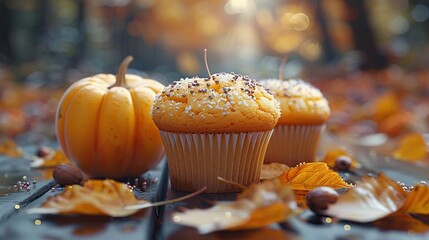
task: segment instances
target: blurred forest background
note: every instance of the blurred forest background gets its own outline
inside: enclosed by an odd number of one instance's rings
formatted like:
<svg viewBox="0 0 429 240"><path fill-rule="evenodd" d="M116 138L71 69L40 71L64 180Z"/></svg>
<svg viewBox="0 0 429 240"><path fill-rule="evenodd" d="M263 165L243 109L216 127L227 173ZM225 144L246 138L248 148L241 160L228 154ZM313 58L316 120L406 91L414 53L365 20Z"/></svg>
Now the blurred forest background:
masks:
<svg viewBox="0 0 429 240"><path fill-rule="evenodd" d="M132 55L134 59L128 72L155 79L165 84L184 77L207 76L203 58L203 49L208 48L208 61L212 72L234 72L244 74L256 79L277 77L282 70L284 78L302 78L320 88L329 101L332 114L328 123L329 132L338 134L359 135L382 132L392 136L399 136L410 131L429 132L429 1L419 0L178 0L0 0L0 143L11 137L21 143L41 142L45 139L55 140L54 124L57 105L66 88L79 79L99 73L116 73L119 64L126 55ZM286 64L279 70L282 57L288 58Z"/></svg>
<svg viewBox="0 0 429 240"><path fill-rule="evenodd" d="M429 67L429 1L417 0L373 0L369 1L343 0L209 0L205 1L193 0L0 0L0 81L10 80L41 86L65 86L85 76L100 72L115 73L120 62L127 54L136 58L130 67L138 74L151 77L166 83L187 76L206 75L203 60L203 49L208 48L209 64L212 72L229 71L246 74L254 78L277 77L280 58L287 57L284 73L286 77L322 78L330 75L347 74L362 70L378 70L395 64L411 71Z"/></svg>

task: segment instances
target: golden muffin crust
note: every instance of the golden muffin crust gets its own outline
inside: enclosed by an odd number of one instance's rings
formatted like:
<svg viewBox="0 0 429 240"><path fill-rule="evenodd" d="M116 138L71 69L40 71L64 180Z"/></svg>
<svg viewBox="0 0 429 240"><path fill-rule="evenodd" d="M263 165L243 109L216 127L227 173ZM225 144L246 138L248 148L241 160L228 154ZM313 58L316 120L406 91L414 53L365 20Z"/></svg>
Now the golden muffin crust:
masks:
<svg viewBox="0 0 429 240"><path fill-rule="evenodd" d="M280 102L281 112L281 116L278 122L278 125L318 125L326 122L330 114L330 109L327 101L319 89L318 89L309 83L301 80L292 79L288 80L270 79L260 81L261 85L274 95L276 99Z"/></svg>
<svg viewBox="0 0 429 240"><path fill-rule="evenodd" d="M208 78L198 78L198 77L182 79L167 86L157 96L152 107L152 116L155 123L159 129L170 132L191 133L224 133L257 132L267 131L273 129L277 122L280 116L280 107L273 95L269 93L258 83L254 80L242 75L231 73L217 73Z"/></svg>

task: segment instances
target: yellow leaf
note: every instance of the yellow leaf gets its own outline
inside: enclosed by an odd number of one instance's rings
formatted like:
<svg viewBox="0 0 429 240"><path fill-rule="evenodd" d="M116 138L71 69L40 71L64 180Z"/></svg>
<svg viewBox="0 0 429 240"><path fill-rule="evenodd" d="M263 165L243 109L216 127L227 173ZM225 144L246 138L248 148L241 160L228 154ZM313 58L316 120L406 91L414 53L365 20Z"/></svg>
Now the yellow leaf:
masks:
<svg viewBox="0 0 429 240"><path fill-rule="evenodd" d="M334 168L336 159L341 156L347 156L351 158L349 159L352 159L351 167L359 167L360 165L350 154L349 152L342 148L337 148L339 149L334 149L327 151L322 161L326 163L330 168Z"/></svg>
<svg viewBox="0 0 429 240"><path fill-rule="evenodd" d="M188 210L183 213L175 213L172 220L176 223L197 228L199 233L204 234L221 230L236 230L260 228L285 220L296 213L297 209L292 190L287 186L277 181L266 181L261 184L255 184L253 185L237 196L237 200L233 202L219 202L214 206L208 209L194 209Z"/></svg>
<svg viewBox="0 0 429 240"><path fill-rule="evenodd" d="M326 186L337 189L340 188L349 188L353 186L344 182L338 173L330 169L326 163L322 162L315 162L313 163L309 163L301 164L284 172L279 178L280 182L286 184L290 184L294 190L310 190L317 187L322 186Z"/></svg>
<svg viewBox="0 0 429 240"><path fill-rule="evenodd" d="M53 151L47 156L43 158L35 158L32 163L31 166L34 167L47 168L54 167L60 164L64 163L68 163L70 162L61 149L57 149L59 150Z"/></svg>
<svg viewBox="0 0 429 240"><path fill-rule="evenodd" d="M123 217L131 215L142 209L150 207L162 205L182 200L195 195L203 191L204 189L178 199L155 203L151 203L147 201L136 199L131 189L125 184L111 180L89 180L84 183L84 186L76 185L68 186L63 193L47 199L40 208L34 208L29 210L28 213L47 214L73 214L96 215L102 215L114 217Z"/></svg>
<svg viewBox="0 0 429 240"><path fill-rule="evenodd" d="M284 172L289 169L291 168L287 166L287 165L279 163L272 163L268 164L263 164L260 176L261 181L262 180L267 179L271 179L276 178L282 174Z"/></svg>
<svg viewBox="0 0 429 240"><path fill-rule="evenodd" d="M9 139L5 140L1 145L0 143L0 154L2 154L6 155L10 157L15 157L13 158L21 157L23 154L22 149L16 145L16 144L13 140Z"/></svg>
<svg viewBox="0 0 429 240"><path fill-rule="evenodd" d="M400 210L400 211L409 213L418 214L422 214L426 215L429 214L429 189L428 185L418 185L414 187L414 188L408 195L406 201Z"/></svg>
<svg viewBox="0 0 429 240"><path fill-rule="evenodd" d="M410 133L412 134L408 134L401 138L398 148L393 152L393 157L401 160L416 161L425 159L427 155L427 150L425 140L421 134L417 133Z"/></svg>

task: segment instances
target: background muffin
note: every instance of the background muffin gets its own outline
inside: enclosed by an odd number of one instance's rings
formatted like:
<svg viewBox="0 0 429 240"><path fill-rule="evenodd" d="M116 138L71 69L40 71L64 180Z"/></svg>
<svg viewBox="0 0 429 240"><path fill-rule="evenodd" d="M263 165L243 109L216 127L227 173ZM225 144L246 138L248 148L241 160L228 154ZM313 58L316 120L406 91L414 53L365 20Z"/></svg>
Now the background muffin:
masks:
<svg viewBox="0 0 429 240"><path fill-rule="evenodd" d="M261 85L273 94L280 104L282 114L278 122L268 147L265 159L266 162L280 162L290 166L294 166L302 162L311 162L315 160L319 140L325 124L330 114L330 109L327 101L324 97L320 90L305 81L293 79L288 80L270 79L260 81Z"/></svg>
<svg viewBox="0 0 429 240"><path fill-rule="evenodd" d="M218 176L246 185L250 184L258 180L266 148L273 129L280 117L280 108L278 102L258 82L238 74L219 73L207 78L189 78L174 82L166 87L156 98L152 110L153 120L160 130L166 151L169 167L172 187L177 190L192 191L208 186L208 192L230 192L240 190L235 187L216 180Z"/></svg>

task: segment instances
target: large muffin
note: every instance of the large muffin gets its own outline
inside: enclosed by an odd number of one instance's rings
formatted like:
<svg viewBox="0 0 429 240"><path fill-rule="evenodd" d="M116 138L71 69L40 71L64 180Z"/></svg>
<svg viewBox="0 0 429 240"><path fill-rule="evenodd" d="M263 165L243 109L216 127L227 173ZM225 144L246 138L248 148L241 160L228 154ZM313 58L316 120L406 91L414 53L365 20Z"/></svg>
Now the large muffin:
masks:
<svg viewBox="0 0 429 240"><path fill-rule="evenodd" d="M245 185L258 181L261 168L266 148L273 129L280 117L280 108L278 102L259 83L242 75L230 73L219 73L207 78L188 78L176 81L165 87L161 94L156 97L152 109L152 116L155 123L160 130L166 151L169 166L172 188L178 190L193 191L206 186L208 192L230 192L239 191L237 187L220 182L217 178L218 176Z"/></svg>
<svg viewBox="0 0 429 240"><path fill-rule="evenodd" d="M282 114L276 126L265 156L266 162L278 162L286 164L290 166L294 166L302 162L311 162L315 160L319 140L325 124L330 114L330 110L328 102L319 89L307 82L300 80L292 79L288 80L270 79L260 81L261 85L274 95L280 104Z"/></svg>

